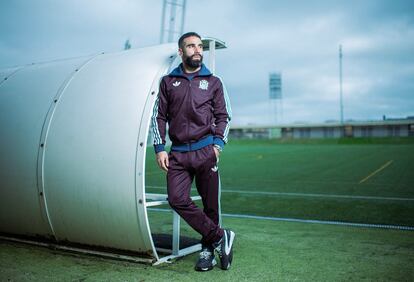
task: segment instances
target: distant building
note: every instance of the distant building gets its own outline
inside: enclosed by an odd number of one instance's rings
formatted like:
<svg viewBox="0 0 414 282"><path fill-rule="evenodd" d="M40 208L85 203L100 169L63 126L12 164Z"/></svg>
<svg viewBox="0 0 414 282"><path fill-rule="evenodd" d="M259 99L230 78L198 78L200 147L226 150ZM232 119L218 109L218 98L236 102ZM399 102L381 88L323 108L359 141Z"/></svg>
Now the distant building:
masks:
<svg viewBox="0 0 414 282"><path fill-rule="evenodd" d="M373 121L359 122L355 121L349 122L345 122L343 125L338 123L304 124L298 124L274 126L233 126L229 131L230 138L256 139L254 138L264 139L287 138L299 139L300 138L329 138L352 137L403 137L414 136L414 120L410 119L401 119L397 120L391 120Z"/></svg>

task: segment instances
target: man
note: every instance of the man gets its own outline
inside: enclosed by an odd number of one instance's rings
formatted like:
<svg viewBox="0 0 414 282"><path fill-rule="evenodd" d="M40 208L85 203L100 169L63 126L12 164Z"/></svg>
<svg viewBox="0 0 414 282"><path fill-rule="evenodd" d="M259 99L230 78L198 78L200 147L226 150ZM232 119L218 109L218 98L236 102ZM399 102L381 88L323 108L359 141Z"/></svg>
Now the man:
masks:
<svg viewBox="0 0 414 282"><path fill-rule="evenodd" d="M227 141L231 113L228 96L220 79L212 74L203 64L203 45L200 36L194 32L190 32L181 36L178 43L178 52L182 60L181 64L161 80L159 93L155 104L152 118L156 159L159 167L167 172L167 187L169 204L192 228L202 235L202 251L195 267L199 271L207 271L212 269L216 263L214 252L215 250L220 258L222 269L226 270L230 268L233 255L233 242L236 234L232 231L223 229L219 226L219 176L217 164L219 159L219 155ZM190 198L190 189L195 176L197 190L202 199L204 209L198 208ZM165 150L166 123L169 127L168 133L172 143L171 151L169 156Z"/></svg>

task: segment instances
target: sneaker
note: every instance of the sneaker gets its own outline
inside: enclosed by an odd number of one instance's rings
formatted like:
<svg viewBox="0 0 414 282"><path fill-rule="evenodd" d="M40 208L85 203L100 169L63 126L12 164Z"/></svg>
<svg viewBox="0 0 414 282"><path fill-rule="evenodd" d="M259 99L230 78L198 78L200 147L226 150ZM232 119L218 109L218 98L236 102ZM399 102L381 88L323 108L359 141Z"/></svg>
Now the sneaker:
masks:
<svg viewBox="0 0 414 282"><path fill-rule="evenodd" d="M216 259L215 258L214 253L212 248L204 247L203 247L199 255L199 258L196 264L195 269L195 270L200 271L208 271L212 269L217 263Z"/></svg>
<svg viewBox="0 0 414 282"><path fill-rule="evenodd" d="M232 231L228 230L224 230L224 234L221 240L216 243L212 244L215 250L218 254L220 258L221 264L221 268L224 270L228 270L230 267L232 262L233 256L233 244L235 237L235 233Z"/></svg>

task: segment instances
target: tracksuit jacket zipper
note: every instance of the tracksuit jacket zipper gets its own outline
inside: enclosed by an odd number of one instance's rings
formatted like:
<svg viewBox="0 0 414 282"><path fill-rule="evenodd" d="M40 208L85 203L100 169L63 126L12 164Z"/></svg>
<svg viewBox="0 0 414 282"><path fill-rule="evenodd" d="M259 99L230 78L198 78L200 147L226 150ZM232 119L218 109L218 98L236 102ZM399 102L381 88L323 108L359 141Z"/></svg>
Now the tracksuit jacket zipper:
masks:
<svg viewBox="0 0 414 282"><path fill-rule="evenodd" d="M189 80L189 90L188 88L189 96L187 106L188 108L186 112L187 114L187 140L189 140L190 134L190 116L190 112L192 101L191 102L192 98L191 83L191 82L192 81L187 78L185 78Z"/></svg>

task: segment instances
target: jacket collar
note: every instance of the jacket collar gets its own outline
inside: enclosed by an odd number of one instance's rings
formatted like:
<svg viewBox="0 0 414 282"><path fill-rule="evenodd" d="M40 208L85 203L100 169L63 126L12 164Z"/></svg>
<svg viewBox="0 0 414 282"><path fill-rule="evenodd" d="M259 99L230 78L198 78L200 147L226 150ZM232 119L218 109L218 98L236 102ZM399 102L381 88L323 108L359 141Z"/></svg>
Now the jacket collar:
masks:
<svg viewBox="0 0 414 282"><path fill-rule="evenodd" d="M168 76L173 77L186 77L184 74L182 66L182 63L172 71ZM197 76L211 76L212 74L210 70L203 64L202 63L201 68L198 73Z"/></svg>

